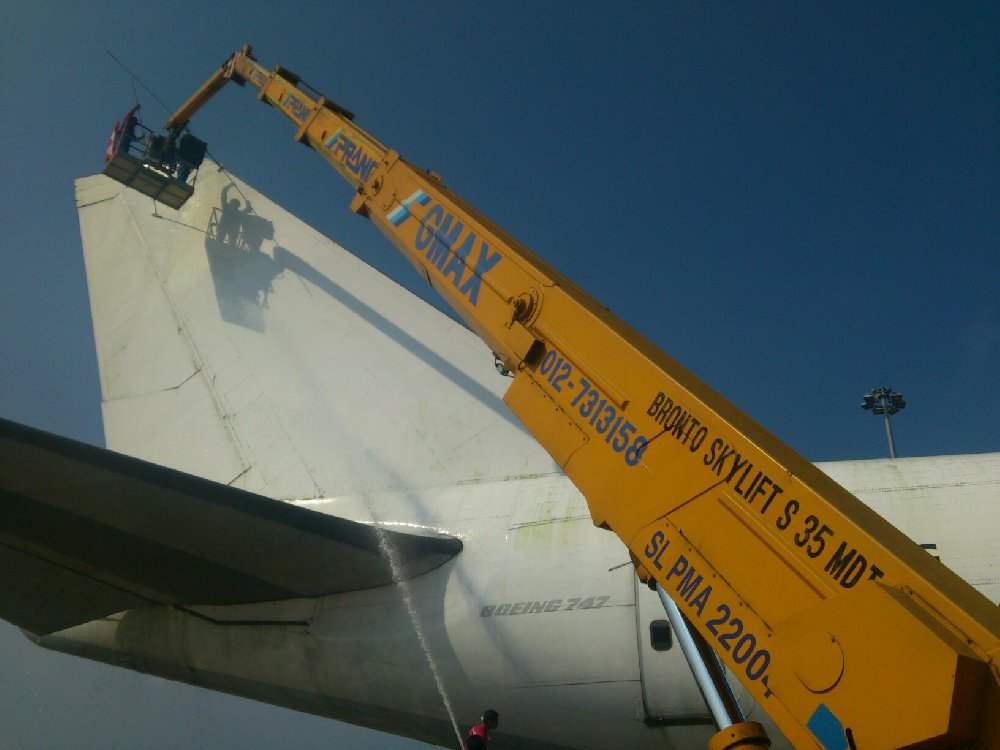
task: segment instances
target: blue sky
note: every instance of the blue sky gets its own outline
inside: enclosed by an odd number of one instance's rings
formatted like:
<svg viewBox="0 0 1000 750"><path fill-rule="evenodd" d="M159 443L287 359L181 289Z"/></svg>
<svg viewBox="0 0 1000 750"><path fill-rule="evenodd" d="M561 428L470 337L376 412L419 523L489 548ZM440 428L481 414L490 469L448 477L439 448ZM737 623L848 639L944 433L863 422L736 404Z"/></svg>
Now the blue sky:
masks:
<svg viewBox="0 0 1000 750"><path fill-rule="evenodd" d="M865 390L888 385L904 393L909 406L893 423L901 456L1000 451L1000 261L1000 6L996 3L899 4L697 3L323 3L281 12L264 3L54 3L7 0L0 8L2 241L0 251L0 415L100 445L100 398L72 179L99 171L110 127L133 102L133 84L105 50L113 51L171 108L184 100L230 52L249 41L265 66L281 63L357 114L357 122L413 162L442 174L447 183L789 444L814 461L885 456L883 425L857 407ZM297 746L388 746L384 737L348 737L340 725L197 693L194 698L136 676L120 678L33 649L0 630L0 671L15 678L0 691L0 745L53 747L49 728L77 720L107 747L134 746L121 717L165 704L198 705L184 731L217 748L244 746L249 717L261 717L253 735L282 728L260 746L279 747L294 726ZM216 157L247 182L418 293L427 289L372 227L347 209L352 192L317 156L293 143L290 124L236 87L221 93L191 124ZM144 121L160 125L168 113L139 88ZM53 679L67 688L45 704Z"/></svg>

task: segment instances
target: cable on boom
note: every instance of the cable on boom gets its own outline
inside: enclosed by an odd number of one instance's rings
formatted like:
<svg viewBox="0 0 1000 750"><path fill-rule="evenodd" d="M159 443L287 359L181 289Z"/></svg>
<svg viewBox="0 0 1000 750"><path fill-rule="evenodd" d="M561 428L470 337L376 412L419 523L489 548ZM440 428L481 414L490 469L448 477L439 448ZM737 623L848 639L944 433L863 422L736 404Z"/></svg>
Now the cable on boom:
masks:
<svg viewBox="0 0 1000 750"><path fill-rule="evenodd" d="M135 91L135 84L137 83L149 93L158 104L169 114L172 110L147 86L113 53L109 50L106 50L107 54L119 65L121 66L130 77L132 81L132 85L136 103L138 104L138 97Z"/></svg>

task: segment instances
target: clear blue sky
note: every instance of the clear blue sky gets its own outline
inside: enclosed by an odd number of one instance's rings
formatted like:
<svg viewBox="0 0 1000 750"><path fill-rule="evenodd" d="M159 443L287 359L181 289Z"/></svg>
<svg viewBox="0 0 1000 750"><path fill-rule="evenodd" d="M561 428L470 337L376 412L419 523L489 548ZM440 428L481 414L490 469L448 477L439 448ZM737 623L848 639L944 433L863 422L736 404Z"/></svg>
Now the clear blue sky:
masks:
<svg viewBox="0 0 1000 750"><path fill-rule="evenodd" d="M437 171L453 187L810 460L879 457L887 453L882 425L857 407L865 390L885 384L905 393L909 406L894 423L901 456L1000 451L1000 260L1000 6L996 3L760 3L321 3L275 12L268 3L54 3L7 0L0 7L2 237L0 254L0 415L100 445L100 394L71 180L100 170L110 127L133 102L131 80L104 50L111 50L172 108L185 99L229 53L248 41L268 67L279 62L358 114L358 122L416 164ZM51 728L76 739L65 746L168 748L178 744L232 747L284 747L327 747L389 747L386 738L360 739L336 724L197 693L196 697L130 674L126 681L23 646L0 630L0 746L53 747ZM191 125L229 169L306 221L421 294L426 289L373 228L347 210L351 190L321 160L292 141L290 124L235 87L222 93ZM164 729L152 715L165 704L187 720L179 737ZM167 113L140 88L144 120L161 124Z"/></svg>

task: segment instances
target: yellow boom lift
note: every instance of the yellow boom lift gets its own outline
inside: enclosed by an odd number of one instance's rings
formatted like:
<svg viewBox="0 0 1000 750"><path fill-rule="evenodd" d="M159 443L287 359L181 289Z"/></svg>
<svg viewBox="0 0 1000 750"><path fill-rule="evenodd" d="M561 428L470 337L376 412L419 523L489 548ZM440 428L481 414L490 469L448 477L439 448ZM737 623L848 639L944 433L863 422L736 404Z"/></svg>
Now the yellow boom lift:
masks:
<svg viewBox="0 0 1000 750"><path fill-rule="evenodd" d="M261 99L285 115L296 126L295 139L315 150L358 191L350 208L373 222L495 354L498 368L514 377L503 399L585 495L595 524L616 534L627 545L639 577L668 597L697 634L704 667L712 673L715 652L797 748L1000 748L1000 614L993 604L836 483L608 311L601 304L446 187L438 176L413 166L352 122L353 114L306 86L286 68L262 68L247 46L235 54L168 120L167 129L176 133L227 81L252 84ZM730 700L722 694L715 749L768 743L760 725L726 714Z"/></svg>

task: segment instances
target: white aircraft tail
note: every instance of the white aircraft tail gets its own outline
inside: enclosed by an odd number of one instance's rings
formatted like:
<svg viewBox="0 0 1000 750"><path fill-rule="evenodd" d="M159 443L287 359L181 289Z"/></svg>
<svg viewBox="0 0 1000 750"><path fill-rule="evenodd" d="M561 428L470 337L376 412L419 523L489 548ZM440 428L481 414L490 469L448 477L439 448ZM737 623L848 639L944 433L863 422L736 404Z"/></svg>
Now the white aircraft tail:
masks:
<svg viewBox="0 0 1000 750"><path fill-rule="evenodd" d="M195 195L179 212L160 207L158 216L150 199L99 175L77 180L76 189L99 362L106 441L111 449L271 497L287 500L409 490L556 472L555 465L503 405L501 395L509 382L494 370L492 353L466 329L341 248L236 178L207 163L202 167Z"/></svg>

